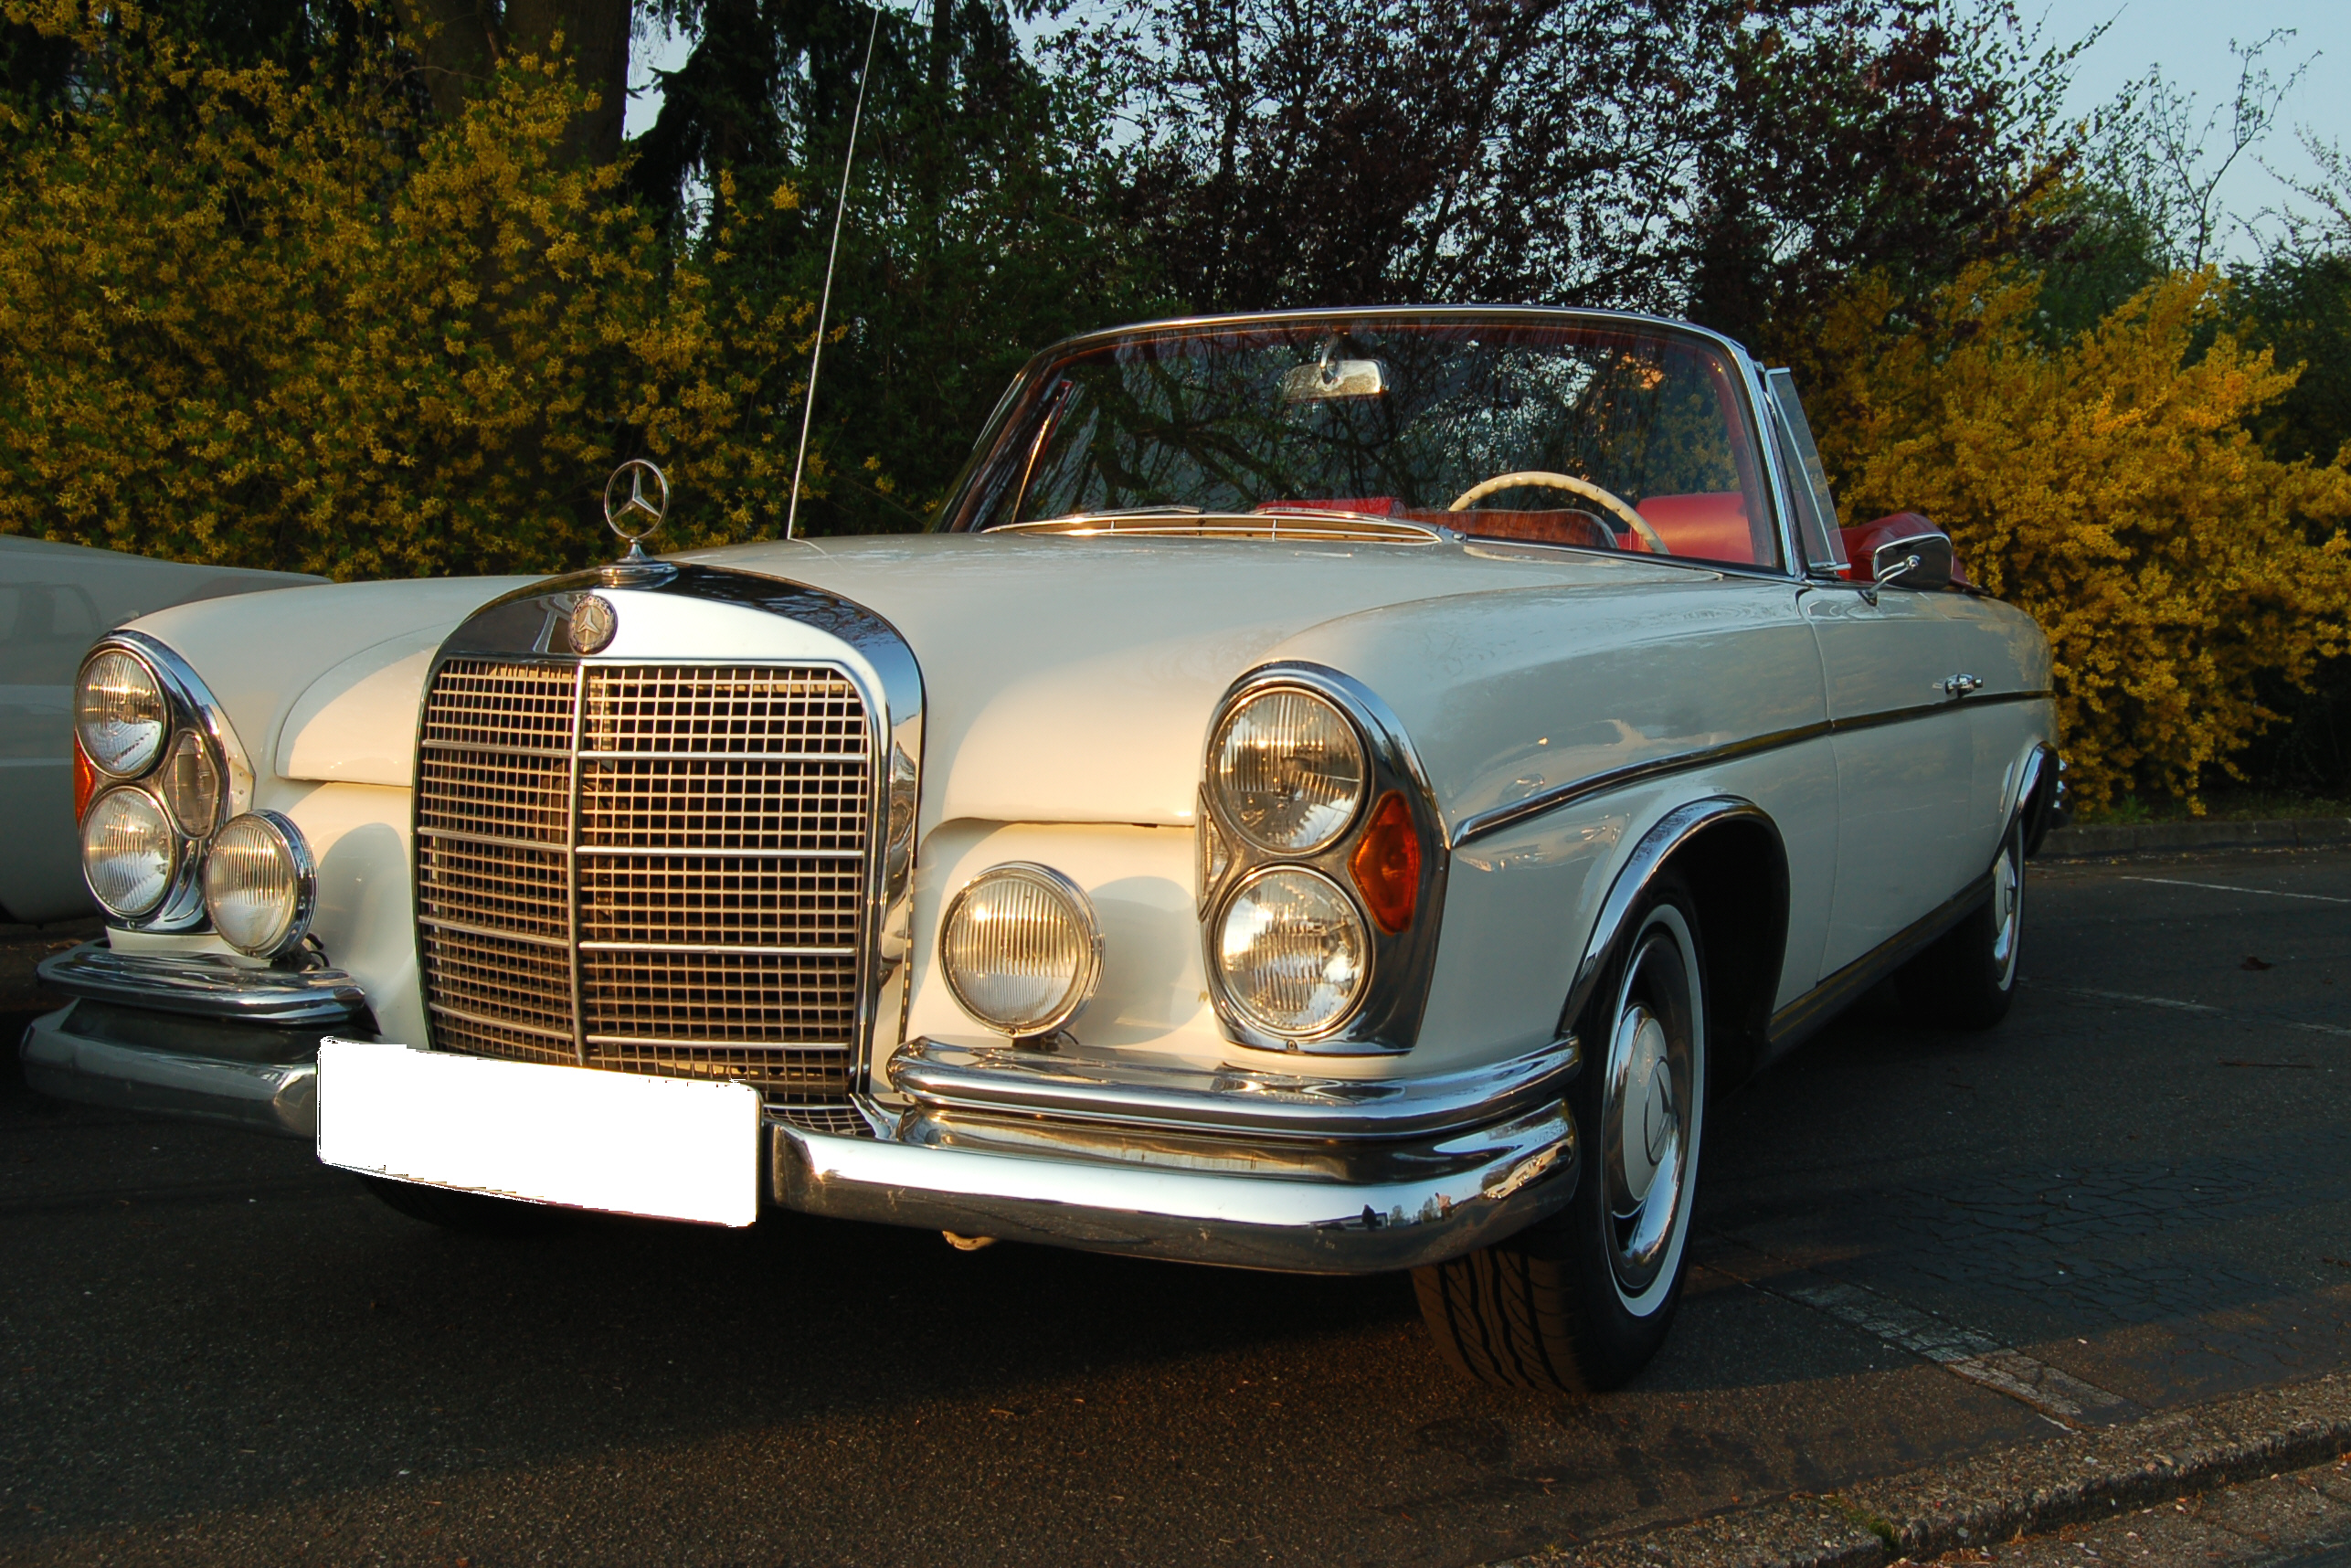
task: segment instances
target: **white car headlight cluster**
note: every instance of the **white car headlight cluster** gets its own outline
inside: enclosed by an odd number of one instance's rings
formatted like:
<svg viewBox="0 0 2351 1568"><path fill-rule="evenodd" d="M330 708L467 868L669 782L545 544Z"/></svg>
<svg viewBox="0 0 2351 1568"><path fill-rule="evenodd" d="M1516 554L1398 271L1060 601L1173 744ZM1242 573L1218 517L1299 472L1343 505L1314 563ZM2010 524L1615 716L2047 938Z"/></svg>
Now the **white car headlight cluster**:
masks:
<svg viewBox="0 0 2351 1568"><path fill-rule="evenodd" d="M1395 718L1368 691L1333 672L1276 667L1251 676L1230 695L1211 727L1194 839L1208 984L1229 1036L1263 1048L1348 1052L1398 1049L1409 1042L1435 948L1434 909L1421 910L1442 885L1444 847L1425 779ZM951 897L940 922L940 970L965 1012L1016 1040L1047 1037L1068 1022L1095 993L1104 946L1091 902L1071 879L1045 866L1017 862L987 869Z"/></svg>
<svg viewBox="0 0 2351 1568"><path fill-rule="evenodd" d="M1244 698L1226 710L1210 745L1202 816L1212 833L1219 818L1244 842L1269 856L1307 857L1329 849L1348 832L1361 811L1372 768L1355 725L1326 697L1300 687L1276 686ZM1258 1030L1287 1040L1319 1035L1345 1021L1362 998L1372 962L1371 931L1358 902L1322 869L1277 863L1249 873L1210 917L1215 922L1211 946L1216 979L1228 1003Z"/></svg>
<svg viewBox="0 0 2351 1568"><path fill-rule="evenodd" d="M225 821L231 797L227 756L193 678L166 655L112 641L85 659L75 690L76 791L84 878L101 906L115 918L157 928L186 928L208 914L217 932L239 952L273 958L295 947L306 936L315 893L315 871L299 829L277 812L250 812Z"/></svg>

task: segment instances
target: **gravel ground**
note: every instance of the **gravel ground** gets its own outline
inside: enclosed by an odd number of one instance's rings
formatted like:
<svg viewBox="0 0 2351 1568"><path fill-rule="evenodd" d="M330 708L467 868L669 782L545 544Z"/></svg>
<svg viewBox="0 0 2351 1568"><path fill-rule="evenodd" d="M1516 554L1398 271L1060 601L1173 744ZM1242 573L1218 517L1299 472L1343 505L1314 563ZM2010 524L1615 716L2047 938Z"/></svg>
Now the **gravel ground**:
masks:
<svg viewBox="0 0 2351 1568"><path fill-rule="evenodd" d="M0 1079L0 1562L899 1563L1475 1563L1896 1472L2351 1367L2351 851L2313 849L2035 867L2021 999L2003 1028L1979 1036L1912 1030L1875 1001L1721 1106L1710 1119L1692 1285L1668 1351L1634 1389L1582 1403L1498 1393L1456 1382L1429 1351L1402 1281L1287 1279L1001 1246L966 1255L931 1235L782 1216L736 1234L582 1217L521 1242L450 1237L393 1214L294 1142L53 1105ZM55 933L0 933L1 1030L30 1017L29 955Z"/></svg>

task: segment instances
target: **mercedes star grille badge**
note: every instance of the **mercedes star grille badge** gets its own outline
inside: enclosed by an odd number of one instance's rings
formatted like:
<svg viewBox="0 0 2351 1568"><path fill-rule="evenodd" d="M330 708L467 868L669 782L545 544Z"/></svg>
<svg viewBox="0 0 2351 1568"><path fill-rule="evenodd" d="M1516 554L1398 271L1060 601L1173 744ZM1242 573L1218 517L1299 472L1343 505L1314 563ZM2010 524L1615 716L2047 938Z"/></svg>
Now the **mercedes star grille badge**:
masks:
<svg viewBox="0 0 2351 1568"><path fill-rule="evenodd" d="M584 656L598 653L609 645L617 632L617 611L609 600L592 593L580 595L572 607L568 625L568 641L574 652Z"/></svg>

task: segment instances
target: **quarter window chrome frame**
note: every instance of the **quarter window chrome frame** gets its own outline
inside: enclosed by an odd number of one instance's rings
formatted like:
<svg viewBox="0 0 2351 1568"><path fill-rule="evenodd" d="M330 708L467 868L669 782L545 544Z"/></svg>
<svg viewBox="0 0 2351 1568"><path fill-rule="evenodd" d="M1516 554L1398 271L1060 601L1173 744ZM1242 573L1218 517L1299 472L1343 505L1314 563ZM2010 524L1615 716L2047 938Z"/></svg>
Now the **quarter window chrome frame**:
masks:
<svg viewBox="0 0 2351 1568"><path fill-rule="evenodd" d="M1304 662L1278 662L1250 671L1231 685L1213 711L1203 741L1196 834L1213 830L1223 841L1223 863L1213 876L1209 856L1194 855L1203 885L1196 889L1205 987L1227 1039L1250 1048L1287 1054L1361 1056L1402 1054L1415 1044L1433 978L1449 860L1446 832L1424 768L1401 723L1382 701L1363 683L1332 668ZM1284 867L1309 868L1333 882L1355 906L1371 940L1363 994L1340 1021L1315 1034L1297 1036L1272 1033L1253 1023L1226 994L1217 960L1218 937L1226 909L1238 891L1259 872ZM1297 854L1260 850L1218 808L1208 779L1212 747L1232 710L1252 697L1278 689L1300 690L1332 704L1354 728L1370 764L1365 790L1347 828L1318 852ZM1348 864L1380 800L1392 790L1406 801L1423 852L1413 922L1399 935L1384 932L1365 906Z"/></svg>

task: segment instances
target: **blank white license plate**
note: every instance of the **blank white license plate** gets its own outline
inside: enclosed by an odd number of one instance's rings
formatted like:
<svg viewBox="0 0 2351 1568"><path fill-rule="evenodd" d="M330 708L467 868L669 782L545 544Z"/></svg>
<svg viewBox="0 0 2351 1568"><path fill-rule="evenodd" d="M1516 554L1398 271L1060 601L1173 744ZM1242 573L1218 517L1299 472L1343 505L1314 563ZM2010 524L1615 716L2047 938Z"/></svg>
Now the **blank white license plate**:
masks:
<svg viewBox="0 0 2351 1568"><path fill-rule="evenodd" d="M325 1164L398 1180L577 1208L737 1226L752 1224L758 1208L760 1098L750 1086L495 1060L329 1037L321 1044L317 1083L318 1156Z"/></svg>

